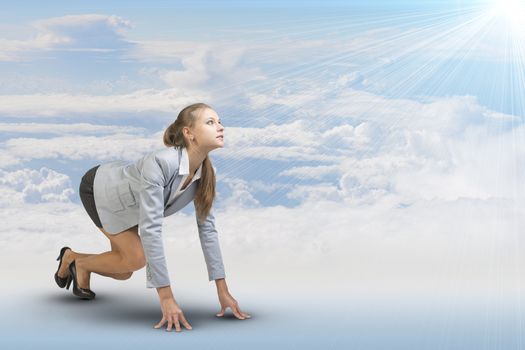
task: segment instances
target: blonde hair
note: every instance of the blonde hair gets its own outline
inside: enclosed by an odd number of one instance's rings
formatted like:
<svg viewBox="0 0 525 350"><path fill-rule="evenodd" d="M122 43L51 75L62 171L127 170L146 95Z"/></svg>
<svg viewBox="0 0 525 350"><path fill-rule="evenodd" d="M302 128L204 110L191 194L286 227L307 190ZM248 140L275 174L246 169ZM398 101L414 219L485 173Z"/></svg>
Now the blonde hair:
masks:
<svg viewBox="0 0 525 350"><path fill-rule="evenodd" d="M187 142L183 135L182 130L185 127L193 127L198 117L201 110L206 108L213 109L208 105L204 103L195 103L184 108L180 111L175 121L170 125L166 129L163 136L163 142L168 147L176 147L187 148ZM203 222L208 215L211 209L215 195L215 191L216 179L214 170L210 159L207 155L203 162L201 175L194 200L198 221Z"/></svg>

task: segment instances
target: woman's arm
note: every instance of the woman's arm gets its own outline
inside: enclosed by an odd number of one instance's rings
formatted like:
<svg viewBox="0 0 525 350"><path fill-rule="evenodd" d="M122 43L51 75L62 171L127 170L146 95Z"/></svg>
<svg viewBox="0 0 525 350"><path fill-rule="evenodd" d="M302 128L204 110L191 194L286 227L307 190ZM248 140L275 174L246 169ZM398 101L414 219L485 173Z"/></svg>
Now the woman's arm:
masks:
<svg viewBox="0 0 525 350"><path fill-rule="evenodd" d="M189 331L193 328L186 319L181 309L174 299L170 286L156 288L157 289L159 296L161 308L163 316L160 322L153 327L158 328L162 327L166 323L168 323L166 331L171 331L172 327L175 327L176 331L179 332L182 330L180 324L184 325Z"/></svg>
<svg viewBox="0 0 525 350"><path fill-rule="evenodd" d="M222 259L217 231L215 228L215 219L212 208L209 213L205 221L200 223L196 215L200 241L204 255L208 271L209 280L215 280L218 294L219 301L221 306L221 311L215 316L220 317L224 316L225 310L229 307L238 319L247 319L251 317L249 314L243 312L240 308L238 303L230 293L226 284L224 266Z"/></svg>
<svg viewBox="0 0 525 350"><path fill-rule="evenodd" d="M209 281L226 278L218 236L218 233L215 227L215 218L213 214L213 206L204 222L199 222L196 210L195 212L199 235L199 237L207 268L208 272ZM193 201L194 205L195 207L195 201Z"/></svg>
<svg viewBox="0 0 525 350"><path fill-rule="evenodd" d="M170 281L164 251L162 235L162 228L164 209L164 198L163 193L165 180L161 166L158 162L162 161L153 156L144 160L141 176L141 188L139 198L139 224L140 236L147 262L146 264L147 286L149 288L165 287L170 285Z"/></svg>
<svg viewBox="0 0 525 350"><path fill-rule="evenodd" d="M218 295L219 294L228 292L228 289L225 278L215 279L217 291Z"/></svg>
<svg viewBox="0 0 525 350"><path fill-rule="evenodd" d="M161 163L164 161L153 156L144 160L141 176L141 182L139 218L139 223L140 235L147 262L147 288L156 288L159 295L160 306L163 314L161 321L153 327L160 328L167 322L167 331L171 331L174 326L179 333L181 329L180 323L188 329L192 329L179 306L176 302L171 289L169 275L164 252L162 234L162 223L164 215L164 197L163 193L166 180L162 167L169 170L168 163Z"/></svg>
<svg viewBox="0 0 525 350"><path fill-rule="evenodd" d="M221 307L221 311L215 315L218 317L224 316L226 308L230 308L235 316L239 319L248 319L252 316L242 311L236 299L235 300L228 290L225 279L216 279L216 283L218 294L219 302Z"/></svg>

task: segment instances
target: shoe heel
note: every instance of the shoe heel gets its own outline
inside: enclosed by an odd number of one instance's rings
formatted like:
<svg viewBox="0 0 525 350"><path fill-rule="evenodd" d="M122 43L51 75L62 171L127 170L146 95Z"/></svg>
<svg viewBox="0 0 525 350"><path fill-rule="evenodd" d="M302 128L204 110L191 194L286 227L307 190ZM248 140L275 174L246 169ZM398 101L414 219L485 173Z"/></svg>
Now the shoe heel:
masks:
<svg viewBox="0 0 525 350"><path fill-rule="evenodd" d="M69 266L70 275L69 277L68 284L68 288L71 283L72 280L73 284L73 294L81 298L81 299L85 299L90 300L95 298L96 294L92 291L90 289L78 287L78 282L76 276L76 261L73 261Z"/></svg>
<svg viewBox="0 0 525 350"><path fill-rule="evenodd" d="M73 279L71 275L69 275L68 278L66 286L66 289L69 290L69 288L73 280Z"/></svg>
<svg viewBox="0 0 525 350"><path fill-rule="evenodd" d="M60 288L64 288L66 286L67 282L67 277L60 277L59 278L58 273L61 267L63 261L62 260L66 250L71 248L66 246L61 248L59 255L56 260L60 262L56 272L55 273L54 278L56 283Z"/></svg>
<svg viewBox="0 0 525 350"><path fill-rule="evenodd" d="M56 260L59 261L64 254L65 250L70 249L69 247L62 247L60 251L59 255Z"/></svg>

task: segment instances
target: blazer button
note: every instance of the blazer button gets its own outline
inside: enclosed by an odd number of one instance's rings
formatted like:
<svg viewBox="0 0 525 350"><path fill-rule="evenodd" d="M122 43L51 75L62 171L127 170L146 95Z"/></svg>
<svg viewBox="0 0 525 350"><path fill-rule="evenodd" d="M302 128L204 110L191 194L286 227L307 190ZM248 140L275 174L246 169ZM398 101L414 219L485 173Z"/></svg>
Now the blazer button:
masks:
<svg viewBox="0 0 525 350"><path fill-rule="evenodd" d="M153 279L152 278L151 272L149 264L146 265L146 269L147 279L149 280Z"/></svg>

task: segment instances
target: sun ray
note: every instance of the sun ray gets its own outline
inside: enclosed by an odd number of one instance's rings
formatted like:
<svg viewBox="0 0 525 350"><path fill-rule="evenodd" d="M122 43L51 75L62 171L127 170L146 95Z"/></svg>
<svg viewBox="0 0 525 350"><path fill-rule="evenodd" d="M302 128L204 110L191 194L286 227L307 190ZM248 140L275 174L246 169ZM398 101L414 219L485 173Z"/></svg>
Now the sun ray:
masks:
<svg viewBox="0 0 525 350"><path fill-rule="evenodd" d="M260 44L291 37L299 41L307 41L337 30L340 36L349 39L363 35L362 29L356 36L355 29L364 28L366 20L380 27L391 28L380 37L373 37L369 40L357 42L345 49L328 52L322 57L316 57L304 62L299 62L292 67L279 67L266 71L268 79L261 81L247 81L239 83L231 90L231 96L223 95L225 100L235 96L245 83L250 85L250 90L262 94L271 94L279 81L297 79L304 81L323 81L323 76L339 64L354 64L368 55L372 57L369 63L359 68L366 79L386 82L388 89L382 91L391 99L415 98L423 96L440 96L450 91L450 86L455 86L456 90L468 94L480 81L481 76L487 81L495 81L492 85L486 84L486 101L492 101L492 107L504 109L510 98L514 115L524 115L521 99L514 96L523 96L523 43L515 27L500 27L501 11L497 16L492 7L479 5L457 9L452 11L412 12L405 17L406 21L399 21L399 14L383 17L360 19L356 16L349 16L347 22L339 18L333 25L322 23L309 25L309 29L281 35L261 36ZM258 117L278 124L290 119L297 110L311 107L299 103L299 97L291 96L284 105L277 104L264 110ZM472 64L473 60L499 60L509 73L502 75L493 70ZM243 154L238 154L238 159L221 169L226 172L252 166L245 162L251 150L247 149ZM400 120L395 118L380 121L386 132L393 132ZM496 119L487 122L487 132L498 133L501 125ZM341 115L345 113L345 106L330 109L332 115ZM371 104L368 109L362 112L363 116L376 114L376 107ZM253 125L253 120L247 119L235 124L241 127ZM260 172L261 176L268 176L275 170L262 168ZM277 49L259 58L263 61L270 58ZM322 123L329 125L339 117L330 117ZM359 155L363 158L372 156L371 151L364 151ZM269 194L269 200L278 198L281 193ZM328 87L319 90L321 99L324 92L330 91ZM380 140L373 140L371 149L379 145ZM493 39L506 36L504 44ZM389 57L391 62L382 62L379 57ZM304 164L304 161L291 162L289 166ZM327 165L333 160L326 154L325 158ZM504 90L502 86L509 86L513 90ZM355 89L368 89L356 85ZM345 42L341 40L341 47L345 47ZM505 46L504 52L498 49ZM263 145L268 141L260 140ZM490 56L491 49L494 54Z"/></svg>

